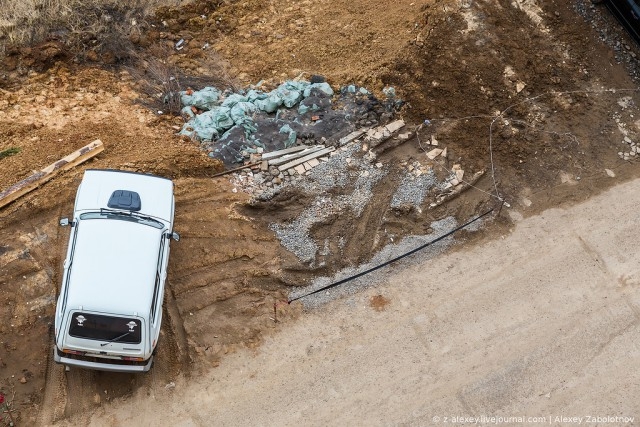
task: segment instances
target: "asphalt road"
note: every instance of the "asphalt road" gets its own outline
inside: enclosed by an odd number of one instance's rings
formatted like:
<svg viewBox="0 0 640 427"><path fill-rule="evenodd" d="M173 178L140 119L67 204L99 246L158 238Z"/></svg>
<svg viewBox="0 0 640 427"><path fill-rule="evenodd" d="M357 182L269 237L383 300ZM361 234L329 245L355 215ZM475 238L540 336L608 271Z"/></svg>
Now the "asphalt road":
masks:
<svg viewBox="0 0 640 427"><path fill-rule="evenodd" d="M460 250L393 274L388 283L304 314L299 320L284 325L256 351L239 352L224 359L221 366L200 377L178 382L174 388L144 391L124 401L116 400L98 410L91 419L94 425L321 425L474 425L470 417L503 417L494 420L485 418L483 425L611 425L640 424L640 401L640 179L616 187L575 207L551 210L518 222L510 234ZM380 293L390 301L382 312L372 309L369 298Z"/></svg>

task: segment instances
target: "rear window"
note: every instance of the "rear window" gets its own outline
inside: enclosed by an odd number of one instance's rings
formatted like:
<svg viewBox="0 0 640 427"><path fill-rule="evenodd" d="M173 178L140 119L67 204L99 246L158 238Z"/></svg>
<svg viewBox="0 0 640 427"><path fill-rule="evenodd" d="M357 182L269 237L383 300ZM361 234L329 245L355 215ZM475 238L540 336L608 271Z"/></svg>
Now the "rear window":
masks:
<svg viewBox="0 0 640 427"><path fill-rule="evenodd" d="M141 322L139 319L131 318L99 315L81 312L73 312L69 332L72 337L105 341L115 340L115 342L133 344L137 344L141 342Z"/></svg>

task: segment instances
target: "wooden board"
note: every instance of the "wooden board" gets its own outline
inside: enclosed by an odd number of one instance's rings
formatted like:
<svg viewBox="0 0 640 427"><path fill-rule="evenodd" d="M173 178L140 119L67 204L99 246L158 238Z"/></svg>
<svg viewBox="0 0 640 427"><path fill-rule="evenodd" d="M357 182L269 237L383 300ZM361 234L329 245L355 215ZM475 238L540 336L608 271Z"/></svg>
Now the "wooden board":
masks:
<svg viewBox="0 0 640 427"><path fill-rule="evenodd" d="M376 146L371 150L377 155L379 155L390 149L394 148L410 140L415 136L413 132L407 132L407 139L402 139L397 137L393 138L389 138L384 141L382 141Z"/></svg>
<svg viewBox="0 0 640 427"><path fill-rule="evenodd" d="M59 172L70 169L82 163L98 154L104 150L103 143L99 140L95 140L87 145L24 179L6 189L0 193L0 208L1 208L21 197L49 180Z"/></svg>
<svg viewBox="0 0 640 427"><path fill-rule="evenodd" d="M365 127L350 133L346 136L339 139L339 145L342 146L347 144L353 141L361 136L366 133L369 129L368 127Z"/></svg>
<svg viewBox="0 0 640 427"><path fill-rule="evenodd" d="M333 147L328 147L315 152L308 155L304 157L299 158L278 167L279 171L283 171L303 163L331 152L336 149Z"/></svg>
<svg viewBox="0 0 640 427"><path fill-rule="evenodd" d="M318 146L314 146L310 147L306 150L295 153L288 154L279 158L268 160L270 166L277 166L291 161L298 158L303 157L321 150L325 149L326 146L320 145Z"/></svg>
<svg viewBox="0 0 640 427"><path fill-rule="evenodd" d="M310 146L304 145L298 145L300 146L296 146L281 150L265 153L262 154L262 160L266 160L282 156L288 154L304 150L305 149L310 148Z"/></svg>

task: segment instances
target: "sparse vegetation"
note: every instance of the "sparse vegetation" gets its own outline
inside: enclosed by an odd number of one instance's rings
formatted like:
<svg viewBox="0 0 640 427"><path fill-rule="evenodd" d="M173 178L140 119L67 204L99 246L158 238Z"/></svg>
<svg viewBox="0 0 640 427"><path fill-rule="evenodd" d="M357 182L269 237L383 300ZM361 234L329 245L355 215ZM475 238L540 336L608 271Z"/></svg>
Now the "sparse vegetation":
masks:
<svg viewBox="0 0 640 427"><path fill-rule="evenodd" d="M6 54L10 49L52 40L61 42L72 56L112 62L128 57L132 38L140 34L147 24L147 18L152 15L158 6L180 4L178 0L4 0L0 13L0 56Z"/></svg>
<svg viewBox="0 0 640 427"><path fill-rule="evenodd" d="M10 148L3 150L0 151L0 160L14 155L20 152L21 149L18 147L10 147Z"/></svg>

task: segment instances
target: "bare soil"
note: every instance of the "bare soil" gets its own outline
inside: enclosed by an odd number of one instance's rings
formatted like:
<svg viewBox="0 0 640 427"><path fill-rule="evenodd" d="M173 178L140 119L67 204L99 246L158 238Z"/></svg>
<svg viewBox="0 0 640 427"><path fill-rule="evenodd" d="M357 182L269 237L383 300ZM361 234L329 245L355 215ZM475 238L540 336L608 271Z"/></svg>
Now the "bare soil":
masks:
<svg viewBox="0 0 640 427"><path fill-rule="evenodd" d="M383 233L398 236L427 233L431 221L451 215L464 220L488 207L500 207L496 191L510 204L496 220L497 231L516 219L559 205L585 200L618 182L638 176L633 157L624 162L617 153L630 151L623 138L639 141L638 88L624 66L618 64L613 49L599 40L597 32L575 11L579 6L600 17L609 32L629 46L624 55L640 52L601 7L591 8L580 1L559 4L550 0L511 2L496 0L481 3L446 0L381 2L368 0L275 1L201 2L160 11L158 26L137 41L140 50L170 49L169 62L200 78L215 73L215 80L239 87L265 79L276 82L299 75L323 74L334 87L356 82L378 93L390 84L407 103L401 117L414 126L425 122L416 137L378 158L394 170L375 186L374 196L360 216L336 216L312 231L318 241L329 235L345 236L345 251L328 255L324 268L310 269L280 245L267 224L292 218L311 201L299 188L267 203L247 205L249 195L234 191L227 177L210 178L222 168L195 145L174 135L183 120L140 105L144 87L135 73L59 63L43 72L27 72L26 58L33 62L33 51L12 60L0 87L0 150L20 146L20 153L0 160L0 188L5 188L98 137L105 143L105 151L87 163L61 175L0 211L0 307L0 387L5 393L14 390L20 425L47 424L63 419L85 420L108 399L125 398L140 390L159 394L174 381L208 370L236 348L259 346L263 337L289 325L279 321L300 316L301 306L284 304L290 286L303 285L319 274L328 274L369 260L386 242L375 237ZM156 368L147 376L115 375L77 370L66 374L51 362L51 325L68 234L56 226L58 218L71 213L75 191L85 168L113 168L155 173L176 180L176 226L184 238L172 249L162 342ZM458 162L467 172L486 171L475 188L433 209L393 210L388 205L397 187L403 162L424 161L424 143L433 136L450 151L442 169ZM388 302L374 296L370 304L383 312ZM178 52L173 45L182 38L187 46ZM615 172L615 180L604 169Z"/></svg>

